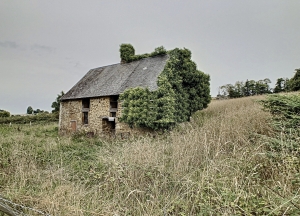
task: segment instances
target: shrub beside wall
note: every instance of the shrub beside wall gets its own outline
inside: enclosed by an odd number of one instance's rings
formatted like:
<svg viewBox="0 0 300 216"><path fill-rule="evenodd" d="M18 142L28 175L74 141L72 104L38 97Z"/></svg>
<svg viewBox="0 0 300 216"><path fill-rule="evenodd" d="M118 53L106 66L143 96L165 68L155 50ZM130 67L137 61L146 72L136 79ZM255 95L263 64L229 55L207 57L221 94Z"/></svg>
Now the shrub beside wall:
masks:
<svg viewBox="0 0 300 216"><path fill-rule="evenodd" d="M173 126L177 123L188 121L191 115L198 110L206 108L211 100L210 94L209 83L210 79L209 75L197 70L196 63L191 60L191 54L190 50L177 48L168 52L169 58L164 69L158 78L157 84L158 86L158 90L152 92L148 89L140 88L132 88L125 91L120 97L123 109L120 121L127 123L132 127L147 127L155 130L158 129L167 129ZM127 47L126 53L134 53L131 48ZM121 56L124 55L125 51Z"/></svg>

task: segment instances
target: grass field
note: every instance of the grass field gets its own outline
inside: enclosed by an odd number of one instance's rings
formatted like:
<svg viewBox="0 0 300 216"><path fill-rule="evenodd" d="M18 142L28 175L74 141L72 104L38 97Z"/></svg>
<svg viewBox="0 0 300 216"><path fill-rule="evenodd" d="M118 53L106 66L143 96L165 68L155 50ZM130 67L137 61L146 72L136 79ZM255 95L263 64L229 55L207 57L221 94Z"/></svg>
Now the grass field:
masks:
<svg viewBox="0 0 300 216"><path fill-rule="evenodd" d="M96 137L88 138L80 136L66 137L58 136L56 123L25 125L0 126L0 195L16 203L46 212L52 215L285 215L300 215L300 209L300 166L298 140L299 130L282 131L272 126L271 114L263 109L257 101L264 97L249 97L237 99L213 101L207 109L197 112L190 122L182 124L172 131L155 137L143 137L126 140L102 140ZM40 215L28 209L24 212L29 215Z"/></svg>

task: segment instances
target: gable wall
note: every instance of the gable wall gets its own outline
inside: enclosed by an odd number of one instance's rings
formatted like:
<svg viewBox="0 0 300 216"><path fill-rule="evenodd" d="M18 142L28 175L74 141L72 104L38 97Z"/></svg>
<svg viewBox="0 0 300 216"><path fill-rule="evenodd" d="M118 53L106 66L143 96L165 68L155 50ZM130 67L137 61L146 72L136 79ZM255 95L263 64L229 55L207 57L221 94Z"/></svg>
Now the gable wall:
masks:
<svg viewBox="0 0 300 216"><path fill-rule="evenodd" d="M81 99L76 100L64 101L61 102L60 113L59 126L59 130L60 134L68 134L72 132L72 121L76 121L77 127L77 132L83 131L88 132L92 132L96 134L103 134L105 129L105 123L103 126L102 119L104 117L108 117L110 113L109 111L110 107L110 97L99 97L97 98L90 98L90 107L88 117L88 124L86 125L83 124L82 101ZM126 134L137 135L142 134L146 132L150 132L149 130L140 128L136 128L132 129L125 123L119 122L118 119L122 114L121 102L119 102L115 120L116 124L115 129L117 134Z"/></svg>
<svg viewBox="0 0 300 216"><path fill-rule="evenodd" d="M59 130L60 133L67 133L71 132L71 121L76 121L77 125L77 129L79 129L82 122L82 113L81 115L82 104L81 100L74 100L70 101L67 101L61 102L60 111Z"/></svg>

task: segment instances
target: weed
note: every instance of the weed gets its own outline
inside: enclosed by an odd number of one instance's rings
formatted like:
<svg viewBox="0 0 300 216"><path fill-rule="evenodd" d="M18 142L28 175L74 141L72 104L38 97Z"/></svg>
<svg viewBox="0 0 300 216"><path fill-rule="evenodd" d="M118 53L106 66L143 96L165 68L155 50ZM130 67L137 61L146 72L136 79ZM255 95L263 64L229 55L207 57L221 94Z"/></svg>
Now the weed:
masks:
<svg viewBox="0 0 300 216"><path fill-rule="evenodd" d="M213 101L208 108L194 114L190 122L181 124L169 133L129 140L103 140L96 136L87 138L84 134L59 137L56 123L25 125L16 125L12 127L5 125L0 126L0 161L0 194L24 205L40 209L53 215L269 215L299 215L300 168L297 144L298 128L280 130L271 126L272 115L262 110L261 104L254 102L264 97L250 97L237 99Z"/></svg>

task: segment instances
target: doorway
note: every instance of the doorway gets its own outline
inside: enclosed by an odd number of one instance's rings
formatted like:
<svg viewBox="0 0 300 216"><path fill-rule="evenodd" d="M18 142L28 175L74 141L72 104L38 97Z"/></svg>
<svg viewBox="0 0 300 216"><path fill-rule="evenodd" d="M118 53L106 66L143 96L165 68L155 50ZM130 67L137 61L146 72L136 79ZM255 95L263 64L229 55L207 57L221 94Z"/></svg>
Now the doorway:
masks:
<svg viewBox="0 0 300 216"><path fill-rule="evenodd" d="M111 134L115 134L115 128L116 124L114 120L113 121L109 121L109 119L107 118L103 119L102 120L102 128L103 132L109 133Z"/></svg>
<svg viewBox="0 0 300 216"><path fill-rule="evenodd" d="M72 132L76 132L77 128L77 122L75 120L71 120L71 130Z"/></svg>

